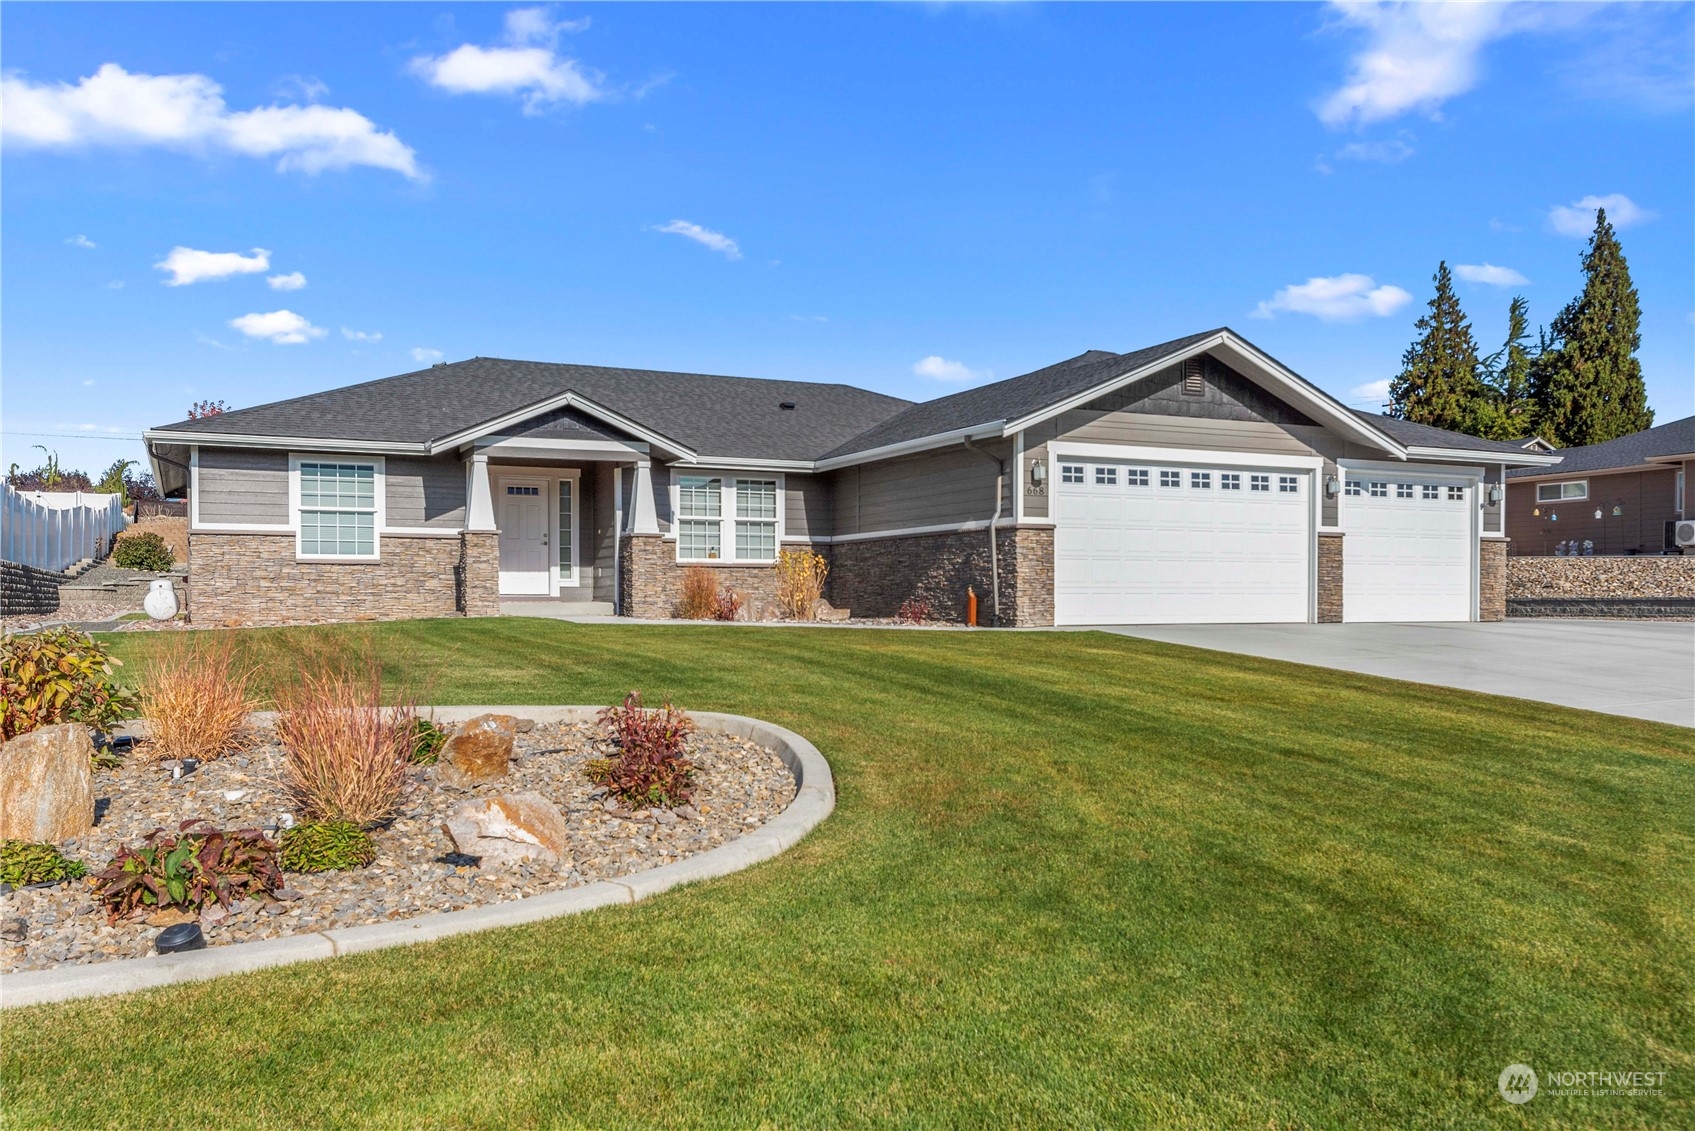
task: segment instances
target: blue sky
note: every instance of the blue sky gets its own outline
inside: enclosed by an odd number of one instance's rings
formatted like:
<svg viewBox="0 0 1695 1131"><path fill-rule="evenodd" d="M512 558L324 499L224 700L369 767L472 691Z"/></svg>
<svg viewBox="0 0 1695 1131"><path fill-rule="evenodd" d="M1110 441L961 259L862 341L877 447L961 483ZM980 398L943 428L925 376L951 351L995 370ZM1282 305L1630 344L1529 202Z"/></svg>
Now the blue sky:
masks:
<svg viewBox="0 0 1695 1131"><path fill-rule="evenodd" d="M1542 323L1575 293L1593 201L1609 200L1644 304L1642 361L1660 421L1690 414L1695 357L1695 174L1692 7L1182 5L380 4L6 5L0 331L4 349L2 461L34 466L39 442L89 471L140 452L139 429L179 419L201 397L243 406L477 355L849 382L918 400L1033 369L1090 348L1125 350L1226 323L1346 401L1375 406L1371 385L1395 373L1439 260L1462 266L1461 298L1487 350L1498 342L1510 296L1523 292Z"/></svg>

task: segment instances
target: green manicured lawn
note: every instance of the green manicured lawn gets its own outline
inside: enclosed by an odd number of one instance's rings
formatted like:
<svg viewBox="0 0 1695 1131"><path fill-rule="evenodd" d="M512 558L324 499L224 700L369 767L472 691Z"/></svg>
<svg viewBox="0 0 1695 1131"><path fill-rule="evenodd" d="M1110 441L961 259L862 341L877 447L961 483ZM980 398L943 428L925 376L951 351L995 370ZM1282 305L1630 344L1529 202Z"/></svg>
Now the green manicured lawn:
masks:
<svg viewBox="0 0 1695 1131"><path fill-rule="evenodd" d="M589 626L507 619L353 627L334 635L374 642L391 679L438 703L602 703L632 688L691 707L759 715L808 735L835 768L839 808L810 838L775 861L632 908L138 995L4 1014L5 1126L176 1128L691 1126L1669 1127L1695 1125L1695 731L1103 635ZM1496 1095L1496 1075L1515 1060L1548 1070L1664 1070L1665 1098L1548 1096L1511 1108ZM303 651L298 631L243 633L274 679ZM159 636L110 636L136 674Z"/></svg>

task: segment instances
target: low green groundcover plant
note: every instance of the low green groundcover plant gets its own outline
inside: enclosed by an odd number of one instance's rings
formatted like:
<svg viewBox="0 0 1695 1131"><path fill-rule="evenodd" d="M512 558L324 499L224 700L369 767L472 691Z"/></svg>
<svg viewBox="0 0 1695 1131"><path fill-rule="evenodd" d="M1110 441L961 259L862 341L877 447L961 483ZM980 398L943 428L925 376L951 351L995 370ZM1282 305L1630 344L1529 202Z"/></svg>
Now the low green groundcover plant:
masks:
<svg viewBox="0 0 1695 1131"><path fill-rule="evenodd" d="M213 901L226 908L237 900L270 894L282 885L275 846L257 828L223 832L198 819L183 820L175 837L160 828L145 836L142 848L122 847L110 866L95 876L96 896L107 906L109 923L156 908L177 907L194 912Z"/></svg>
<svg viewBox="0 0 1695 1131"><path fill-rule="evenodd" d="M368 866L376 858L376 850L371 837L351 821L306 822L280 833L280 862L284 872L307 873L353 869Z"/></svg>
<svg viewBox="0 0 1695 1131"><path fill-rule="evenodd" d="M419 717L415 719L410 759L413 764L422 765L433 765L438 762L441 751L447 740L447 733L428 718Z"/></svg>
<svg viewBox="0 0 1695 1131"><path fill-rule="evenodd" d="M33 884L83 878L89 870L82 862L63 856L54 845L14 840L0 841L0 881L17 888Z"/></svg>
<svg viewBox="0 0 1695 1131"><path fill-rule="evenodd" d="M175 558L161 536L151 531L143 531L126 535L119 539L112 553L112 562L120 568L151 572L165 572L174 568Z"/></svg>
<svg viewBox="0 0 1695 1131"><path fill-rule="evenodd" d="M105 731L136 711L136 695L119 683L115 671L123 662L112 657L105 646L83 633L63 627L23 635L8 635L0 640L0 742L49 725L78 721Z"/></svg>

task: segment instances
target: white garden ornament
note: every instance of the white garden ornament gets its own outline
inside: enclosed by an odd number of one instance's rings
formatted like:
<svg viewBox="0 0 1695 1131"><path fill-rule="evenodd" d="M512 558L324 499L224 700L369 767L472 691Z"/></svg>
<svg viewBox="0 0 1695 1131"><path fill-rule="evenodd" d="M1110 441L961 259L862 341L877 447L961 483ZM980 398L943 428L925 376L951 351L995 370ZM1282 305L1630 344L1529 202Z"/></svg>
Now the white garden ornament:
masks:
<svg viewBox="0 0 1695 1131"><path fill-rule="evenodd" d="M168 579L159 579L151 582L148 593L143 602L144 611L155 621L164 621L172 619L177 613L179 607L172 582Z"/></svg>

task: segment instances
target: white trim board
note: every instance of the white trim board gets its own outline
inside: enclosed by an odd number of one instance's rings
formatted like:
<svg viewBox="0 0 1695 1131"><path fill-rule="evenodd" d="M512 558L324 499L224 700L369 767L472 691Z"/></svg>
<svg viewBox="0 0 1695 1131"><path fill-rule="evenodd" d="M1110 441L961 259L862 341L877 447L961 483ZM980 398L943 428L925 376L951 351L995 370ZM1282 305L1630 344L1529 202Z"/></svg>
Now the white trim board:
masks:
<svg viewBox="0 0 1695 1131"><path fill-rule="evenodd" d="M1060 441L1052 441L1047 446L1051 461L1060 458L1130 460L1153 464L1280 468L1305 471L1322 471L1325 457L1284 454L1266 454L1202 449Z"/></svg>

